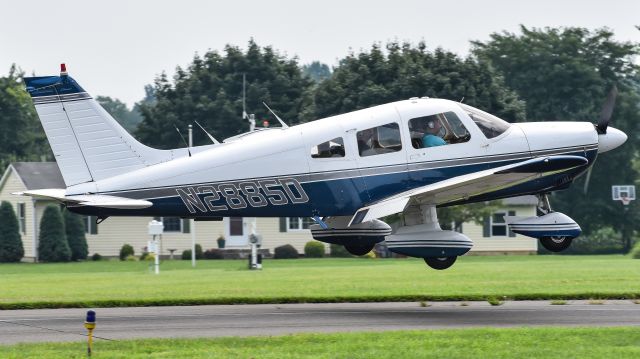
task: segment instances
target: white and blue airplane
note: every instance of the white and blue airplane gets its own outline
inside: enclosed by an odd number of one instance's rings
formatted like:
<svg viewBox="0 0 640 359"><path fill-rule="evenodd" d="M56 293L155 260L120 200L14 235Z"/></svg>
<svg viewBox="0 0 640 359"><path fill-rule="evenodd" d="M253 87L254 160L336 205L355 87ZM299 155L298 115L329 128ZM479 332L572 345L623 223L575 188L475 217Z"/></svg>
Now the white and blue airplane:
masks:
<svg viewBox="0 0 640 359"><path fill-rule="evenodd" d="M67 73L63 64L60 76L31 77L24 79L67 187L26 191L19 194L57 200L74 212L95 216L101 221L110 216L175 216L200 220L218 220L225 216L246 217L312 217L316 223L310 227L316 240L343 245L353 255L363 255L383 240L391 251L424 259L434 269L448 268L474 245L466 235L440 229L435 207L464 204L530 194L539 196L539 217L506 217L511 230L538 239L545 248L555 251L566 249L581 232L579 225L568 216L551 210L547 194L566 188L592 165L598 155L622 145L628 136L609 125L617 90L611 90L598 123L578 122L509 123L474 107L444 99L416 98L386 104L289 127L258 129L211 145L169 150L152 149L135 140ZM378 218L402 212L403 224L393 234L389 225Z"/></svg>

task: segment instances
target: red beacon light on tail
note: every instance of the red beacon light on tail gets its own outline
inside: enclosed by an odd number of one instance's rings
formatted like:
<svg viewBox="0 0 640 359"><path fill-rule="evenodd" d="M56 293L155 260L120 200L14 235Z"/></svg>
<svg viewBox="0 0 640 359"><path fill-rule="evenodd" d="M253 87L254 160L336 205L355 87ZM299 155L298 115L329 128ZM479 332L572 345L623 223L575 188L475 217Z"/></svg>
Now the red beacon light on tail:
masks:
<svg viewBox="0 0 640 359"><path fill-rule="evenodd" d="M63 63L61 64L60 65L60 75L63 76L67 76L68 74L66 67L66 65L67 64Z"/></svg>

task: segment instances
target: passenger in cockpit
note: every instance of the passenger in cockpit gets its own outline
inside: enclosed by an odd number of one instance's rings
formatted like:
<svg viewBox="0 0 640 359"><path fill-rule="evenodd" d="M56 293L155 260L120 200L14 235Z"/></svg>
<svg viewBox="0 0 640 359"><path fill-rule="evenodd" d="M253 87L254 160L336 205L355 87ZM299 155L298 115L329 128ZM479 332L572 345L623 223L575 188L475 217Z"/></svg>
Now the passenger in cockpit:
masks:
<svg viewBox="0 0 640 359"><path fill-rule="evenodd" d="M423 148L439 146L447 144L444 139L439 136L442 126L438 118L433 118L428 120L426 124L425 134L422 139L422 146Z"/></svg>

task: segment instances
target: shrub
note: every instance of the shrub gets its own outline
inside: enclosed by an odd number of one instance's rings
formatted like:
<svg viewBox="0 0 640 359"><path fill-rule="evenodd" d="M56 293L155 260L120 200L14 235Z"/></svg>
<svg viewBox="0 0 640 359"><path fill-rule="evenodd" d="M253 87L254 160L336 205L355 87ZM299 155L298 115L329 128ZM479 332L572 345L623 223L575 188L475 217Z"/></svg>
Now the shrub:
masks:
<svg viewBox="0 0 640 359"><path fill-rule="evenodd" d="M222 235L217 238L217 242L218 248L225 248L226 242L225 238Z"/></svg>
<svg viewBox="0 0 640 359"><path fill-rule="evenodd" d="M316 241L310 241L305 244L304 250L305 256L305 257L312 258L320 258L324 256L325 251L325 247L323 243Z"/></svg>
<svg viewBox="0 0 640 359"><path fill-rule="evenodd" d="M63 215L65 222L65 229L67 241L71 251L71 261L86 260L88 253L88 247L85 234L85 228L82 217L65 209Z"/></svg>
<svg viewBox="0 0 640 359"><path fill-rule="evenodd" d="M291 245L288 244L274 248L274 259L294 259L299 257L298 251Z"/></svg>
<svg viewBox="0 0 640 359"><path fill-rule="evenodd" d="M630 253L632 258L636 259L640 259L640 242L639 242L635 244Z"/></svg>
<svg viewBox="0 0 640 359"><path fill-rule="evenodd" d="M136 255L129 255L123 260L128 261L137 261L138 259L138 258L134 256Z"/></svg>
<svg viewBox="0 0 640 359"><path fill-rule="evenodd" d="M19 224L12 205L8 201L3 201L0 205L0 262L19 262L24 255L24 251L19 230Z"/></svg>
<svg viewBox="0 0 640 359"><path fill-rule="evenodd" d="M343 245L335 244L330 244L330 256L333 257L352 257L352 255L347 251Z"/></svg>
<svg viewBox="0 0 640 359"><path fill-rule="evenodd" d="M127 259L127 257L132 256L136 253L134 253L134 249L131 245L127 244L124 244L121 248L119 254L119 258L122 262L123 261Z"/></svg>
<svg viewBox="0 0 640 359"><path fill-rule="evenodd" d="M203 253L202 248L200 244L196 244L195 247L196 253L195 257L197 258L195 259L202 259L203 257ZM190 260L191 258L191 251L190 249L182 251L182 256L180 257L184 260Z"/></svg>
<svg viewBox="0 0 640 359"><path fill-rule="evenodd" d="M103 259L103 258L99 253L95 253L91 256L91 260L94 261L99 261Z"/></svg>
<svg viewBox="0 0 640 359"><path fill-rule="evenodd" d="M142 256L140 257L140 261L149 261L154 262L155 260L155 254L153 253L145 252L146 255L144 257Z"/></svg>
<svg viewBox="0 0 640 359"><path fill-rule="evenodd" d="M57 205L50 205L45 208L40 225L38 252L40 261L49 262L65 262L71 260L71 251L68 244L65 233L64 221L60 210Z"/></svg>
<svg viewBox="0 0 640 359"><path fill-rule="evenodd" d="M224 259L224 255L222 250L218 249L210 249L204 252L204 258L207 259Z"/></svg>

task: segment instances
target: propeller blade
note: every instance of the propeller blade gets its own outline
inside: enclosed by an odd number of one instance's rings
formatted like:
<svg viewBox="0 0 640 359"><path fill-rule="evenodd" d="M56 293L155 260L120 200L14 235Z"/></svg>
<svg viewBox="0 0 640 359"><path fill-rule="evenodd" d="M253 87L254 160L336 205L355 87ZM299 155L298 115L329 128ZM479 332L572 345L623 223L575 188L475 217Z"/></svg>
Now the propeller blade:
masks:
<svg viewBox="0 0 640 359"><path fill-rule="evenodd" d="M593 166L589 167L586 177L584 185L583 192L585 195L587 194L590 181L593 168Z"/></svg>
<svg viewBox="0 0 640 359"><path fill-rule="evenodd" d="M596 127L599 134L605 134L611 118L614 109L615 103L616 98L618 93L617 86L614 84L609 93L604 104Z"/></svg>

